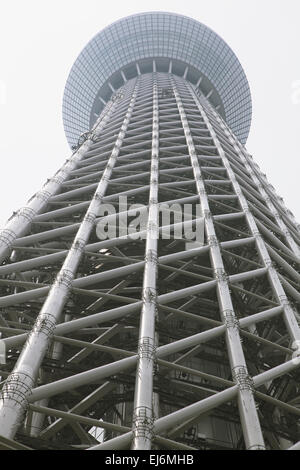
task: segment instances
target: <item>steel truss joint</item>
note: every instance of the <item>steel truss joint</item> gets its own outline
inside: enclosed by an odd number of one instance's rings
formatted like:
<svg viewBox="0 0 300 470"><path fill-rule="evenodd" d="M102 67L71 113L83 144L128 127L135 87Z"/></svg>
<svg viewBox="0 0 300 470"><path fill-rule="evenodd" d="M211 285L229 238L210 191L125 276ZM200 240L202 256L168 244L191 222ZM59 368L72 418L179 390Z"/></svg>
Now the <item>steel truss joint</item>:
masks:
<svg viewBox="0 0 300 470"><path fill-rule="evenodd" d="M253 380L249 375L246 366L242 365L241 366L237 366L232 369L232 375L234 380L237 384L240 390L244 390L253 391L254 389L254 384Z"/></svg>
<svg viewBox="0 0 300 470"><path fill-rule="evenodd" d="M96 224L95 223L96 218L96 214L94 213L91 213L87 214L84 218L84 223L88 223L92 225Z"/></svg>
<svg viewBox="0 0 300 470"><path fill-rule="evenodd" d="M70 288L72 284L74 277L74 275L72 271L68 269L64 269L60 271L57 277L55 282L59 285L62 285L66 287L66 288Z"/></svg>
<svg viewBox="0 0 300 470"><path fill-rule="evenodd" d="M49 191L43 190L39 191L36 195L36 197L40 199L44 202L47 202L50 198L52 195Z"/></svg>
<svg viewBox="0 0 300 470"><path fill-rule="evenodd" d="M222 268L218 268L214 270L214 274L215 278L218 282L228 282L228 276L224 269Z"/></svg>
<svg viewBox="0 0 300 470"><path fill-rule="evenodd" d="M79 238L75 240L72 246L72 250L78 251L81 252L84 250L85 244L85 240L83 239Z"/></svg>
<svg viewBox="0 0 300 470"><path fill-rule="evenodd" d="M3 244L7 246L8 247L12 246L11 245L17 237L16 233L14 231L7 229L3 229L0 234L0 245Z"/></svg>
<svg viewBox="0 0 300 470"><path fill-rule="evenodd" d="M22 217L26 219L27 219L30 223L35 216L36 216L36 212L32 209L28 207L23 207L25 208L21 208L16 214L17 217Z"/></svg>
<svg viewBox="0 0 300 470"><path fill-rule="evenodd" d="M3 401L3 403L10 402L15 405L19 405L23 408L26 409L28 405L28 397L34 384L32 377L28 374L24 372L15 372L10 375L4 384L0 394L0 401Z"/></svg>
<svg viewBox="0 0 300 470"><path fill-rule="evenodd" d="M46 337L50 338L53 336L56 325L56 320L55 316L49 313L42 313L37 319L29 336L27 341L30 342L31 335L40 334L40 333L45 335Z"/></svg>
<svg viewBox="0 0 300 470"><path fill-rule="evenodd" d="M212 213L208 210L204 210L203 214L205 219L209 220L212 219Z"/></svg>
<svg viewBox="0 0 300 470"><path fill-rule="evenodd" d="M240 324L238 319L235 315L234 311L232 310L225 310L223 313L225 320L225 324L227 328L234 328L238 329L240 328Z"/></svg>
<svg viewBox="0 0 300 470"><path fill-rule="evenodd" d="M135 408L133 416L133 431L136 438L142 438L146 440L152 440L154 433L154 419L152 409L144 406L139 407Z"/></svg>
<svg viewBox="0 0 300 470"><path fill-rule="evenodd" d="M152 337L142 337L139 342L138 353L140 359L147 359L150 361L154 360L156 357L156 348Z"/></svg>
<svg viewBox="0 0 300 470"><path fill-rule="evenodd" d="M147 264L148 262L153 264L156 265L158 260L158 255L156 250L150 249L149 249L146 254L145 260Z"/></svg>
<svg viewBox="0 0 300 470"><path fill-rule="evenodd" d="M217 237L215 235L212 235L208 236L208 245L211 246L219 246L219 243Z"/></svg>

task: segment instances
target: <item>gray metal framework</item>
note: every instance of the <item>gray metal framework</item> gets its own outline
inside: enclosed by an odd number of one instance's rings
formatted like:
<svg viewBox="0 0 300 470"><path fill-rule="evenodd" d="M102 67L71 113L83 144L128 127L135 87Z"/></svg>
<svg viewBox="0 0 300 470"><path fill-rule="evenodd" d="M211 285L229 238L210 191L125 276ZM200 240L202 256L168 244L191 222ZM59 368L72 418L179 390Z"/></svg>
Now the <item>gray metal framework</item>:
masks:
<svg viewBox="0 0 300 470"><path fill-rule="evenodd" d="M128 449L139 450L162 449L299 449L300 330L299 325L300 279L299 226L228 125L204 94L185 77L156 71L155 63L152 72L137 74L114 93L84 141L62 167L28 203L26 207L17 212L0 233L0 354L2 385L0 404L0 449ZM133 218L134 214L121 208L120 196L127 196L131 204L144 204L148 209L147 226L141 239L119 233L114 239L98 240L95 229L101 205L108 202L114 205L121 220ZM171 240L160 237L165 227L158 213L161 202L181 206L189 202L193 209L190 225L196 224L196 205L200 204L205 227L205 240L203 246L175 236L176 221L170 220Z"/></svg>

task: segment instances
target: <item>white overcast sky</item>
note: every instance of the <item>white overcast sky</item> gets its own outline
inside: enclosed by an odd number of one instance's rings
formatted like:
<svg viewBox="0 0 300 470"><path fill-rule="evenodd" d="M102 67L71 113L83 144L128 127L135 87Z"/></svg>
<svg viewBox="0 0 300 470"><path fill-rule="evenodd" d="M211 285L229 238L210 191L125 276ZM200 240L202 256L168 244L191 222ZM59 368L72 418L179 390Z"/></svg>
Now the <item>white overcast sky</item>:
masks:
<svg viewBox="0 0 300 470"><path fill-rule="evenodd" d="M125 16L140 12L162 10L187 15L209 26L225 40L237 55L249 80L253 102L253 123L247 147L300 223L300 208L298 202L300 179L300 0L139 0L114 1L86 0L1 0L0 39L0 159L0 228L13 211L25 205L29 197L39 189L47 178L52 176L71 153L65 138L62 124L61 107L64 86L72 65L82 49L92 37L109 24Z"/></svg>

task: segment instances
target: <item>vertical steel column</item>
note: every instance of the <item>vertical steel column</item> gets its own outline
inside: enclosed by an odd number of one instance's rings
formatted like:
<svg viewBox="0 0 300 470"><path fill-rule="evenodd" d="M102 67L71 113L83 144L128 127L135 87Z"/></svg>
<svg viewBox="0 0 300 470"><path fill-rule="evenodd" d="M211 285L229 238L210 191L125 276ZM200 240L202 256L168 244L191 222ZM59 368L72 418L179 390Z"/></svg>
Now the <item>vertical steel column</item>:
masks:
<svg viewBox="0 0 300 470"><path fill-rule="evenodd" d="M300 248L293 238L289 230L274 205L271 199L264 188L264 186L255 174L258 173L262 179L265 179L265 186L270 186L267 181L266 177L262 173L258 165L253 162L250 155L242 145L234 136L232 132L215 111L211 105L209 104L210 109L215 118L224 131L232 145L233 145L239 156L243 162L251 178L255 184L259 192L265 201L269 210L273 215L279 227L282 231L290 248L299 260L300 258ZM293 219L293 223L298 226L297 222ZM275 193L273 197L276 197Z"/></svg>
<svg viewBox="0 0 300 470"><path fill-rule="evenodd" d="M44 414L35 411L31 412L30 410L26 417L25 424L25 428L30 436L38 437L43 427L45 416ZM63 344L57 341L53 341L52 345L49 352L50 352L49 356L53 359L59 360L61 358L63 351ZM48 406L49 399L45 398L35 403L41 406ZM40 367L38 375L40 375L41 380L43 383L43 376L44 374L42 369ZM71 321L71 316L69 315L65 315L64 321Z"/></svg>
<svg viewBox="0 0 300 470"><path fill-rule="evenodd" d="M12 245L17 238L24 234L32 222L35 216L41 212L47 205L50 198L58 192L62 184L68 177L73 170L77 168L78 163L80 162L92 143L95 136L99 136L100 132L105 126L110 117L112 111L117 103L110 101L104 116L99 117L90 133L89 137L71 157L65 161L64 165L57 171L53 177L47 180L42 189L29 199L27 205L15 213L8 221L4 228L0 232L0 263L9 255Z"/></svg>
<svg viewBox="0 0 300 470"><path fill-rule="evenodd" d="M229 127L225 126L227 130L247 161L252 170L249 172L253 180L257 181L261 194L267 194L266 201L269 208L273 214L279 226L285 234L288 243L291 249L299 259L300 255L300 250L299 243L296 243L294 239L291 235L291 231L288 228L282 217L275 207L274 199L291 225L294 225L293 229L299 234L300 226L294 216L286 207L281 197L276 192L273 186L269 183L265 174L260 169L257 163L253 161L252 157L243 146L236 138ZM269 196L266 191L266 189L272 194L273 200ZM259 175L259 178L256 176Z"/></svg>
<svg viewBox="0 0 300 470"><path fill-rule="evenodd" d="M217 293L222 319L226 326L226 339L230 363L233 377L239 387L238 398L238 403L246 448L249 449L265 449L264 441L258 417L254 398L251 378L249 376L239 333L238 320L235 315L232 303L228 283L228 279L224 267L221 252L214 228L214 223L211 214L208 199L197 156L197 154L183 105L174 80L173 81L173 88L186 139L194 175L196 185L204 217L206 230L210 247L210 255L216 281L217 281ZM199 106L199 110L209 130L211 131L211 125ZM191 93L196 103L195 95Z"/></svg>
<svg viewBox="0 0 300 470"><path fill-rule="evenodd" d="M138 84L136 79L129 106L116 142L108 161L96 191L64 262L53 284L24 347L14 368L3 387L1 392L0 403L0 434L6 437L13 438L21 421L28 404L27 398L33 387L41 364L51 340L56 325L59 320L70 291L83 251L92 231L102 200L104 196L126 132L133 110L137 94Z"/></svg>
<svg viewBox="0 0 300 470"><path fill-rule="evenodd" d="M248 203L242 191L223 149L209 120L205 113L203 106L202 106L197 99L198 106L210 128L211 133L227 171L229 177L231 181L245 215L248 225L253 236L255 237L257 249L261 259L268 271L269 280L273 291L278 301L283 307L284 318L286 326L293 342L292 347L295 351L295 356L300 356L300 329L295 316L294 311L288 299L280 281L277 271L274 267L262 236L259 231L253 215L250 210ZM251 170L245 157L234 140L221 119L220 120L216 115L217 121L229 139L229 140L244 163L247 170L251 172Z"/></svg>
<svg viewBox="0 0 300 470"><path fill-rule="evenodd" d="M156 351L155 336L155 322L157 311L156 305L157 297L156 283L157 273L157 242L159 234L158 180L159 178L159 119L158 96L157 78L155 72L153 75L153 112L152 135L152 144L150 178L149 205L149 212L147 228L147 235L145 253L145 265L143 283L143 303L140 320L139 342L138 353L139 354L136 375L135 395L134 400L133 431L134 435L133 440L132 449L137 450L151 450L151 445L154 421L153 402L153 377Z"/></svg>

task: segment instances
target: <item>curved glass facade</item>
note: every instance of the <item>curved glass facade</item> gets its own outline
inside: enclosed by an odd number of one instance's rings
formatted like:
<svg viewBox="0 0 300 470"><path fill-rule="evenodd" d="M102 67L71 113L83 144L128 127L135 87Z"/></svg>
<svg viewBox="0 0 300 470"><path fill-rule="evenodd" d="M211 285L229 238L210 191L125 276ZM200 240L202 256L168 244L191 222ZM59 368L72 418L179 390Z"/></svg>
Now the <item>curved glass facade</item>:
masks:
<svg viewBox="0 0 300 470"><path fill-rule="evenodd" d="M98 33L85 47L73 65L66 84L63 101L63 117L65 132L70 145L76 144L80 134L87 131L95 118L92 114L95 110L95 100L99 98L99 92L103 87L116 72L125 69L128 64L149 58L165 58L187 64L199 72L199 77L203 74L210 82L217 95L221 100L222 113L232 130L242 143L246 142L249 133L252 112L251 95L247 79L240 63L236 56L227 44L214 32L204 25L190 18L176 14L161 12L149 12L135 15L119 20Z"/></svg>

